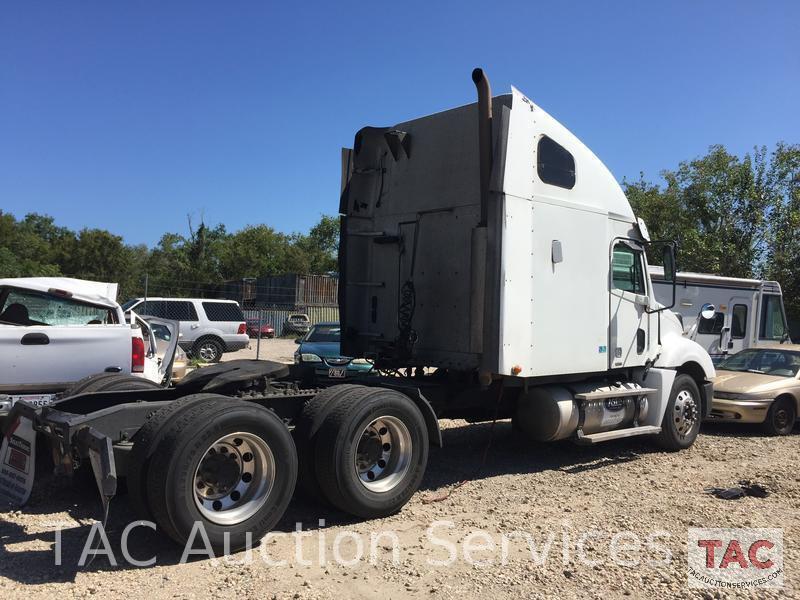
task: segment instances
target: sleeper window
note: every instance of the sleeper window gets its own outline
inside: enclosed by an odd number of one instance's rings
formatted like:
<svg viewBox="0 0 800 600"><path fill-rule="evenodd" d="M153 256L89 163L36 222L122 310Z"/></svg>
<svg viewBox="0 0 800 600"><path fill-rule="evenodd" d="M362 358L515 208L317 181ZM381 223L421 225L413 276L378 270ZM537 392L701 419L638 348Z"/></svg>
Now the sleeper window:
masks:
<svg viewBox="0 0 800 600"><path fill-rule="evenodd" d="M539 140L537 148L537 170L539 178L545 183L571 190L575 184L575 163L574 158L569 151L548 137L544 136Z"/></svg>

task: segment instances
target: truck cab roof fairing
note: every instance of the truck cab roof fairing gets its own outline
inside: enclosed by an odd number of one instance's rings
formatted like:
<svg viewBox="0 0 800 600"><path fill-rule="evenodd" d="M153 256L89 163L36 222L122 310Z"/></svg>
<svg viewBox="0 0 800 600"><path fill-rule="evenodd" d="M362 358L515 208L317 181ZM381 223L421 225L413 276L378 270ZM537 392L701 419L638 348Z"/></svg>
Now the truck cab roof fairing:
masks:
<svg viewBox="0 0 800 600"><path fill-rule="evenodd" d="M632 223L636 220L633 211L624 193L616 180L599 158L580 140L558 121L516 89L512 88L511 118L509 129L506 166L503 193L531 200L535 196L540 200L569 205L586 210L605 213L614 218ZM575 160L575 183L571 190L543 183L536 173L536 156L538 141L545 135L567 150ZM532 166L534 171L531 177Z"/></svg>
<svg viewBox="0 0 800 600"><path fill-rule="evenodd" d="M595 212L601 212L613 218L634 224L635 216L629 202L616 179L605 165L585 144L556 119L512 86L511 93L493 97L495 158L501 153L508 160L495 165L495 169L505 167L502 176L494 171L491 179L496 188L491 190L530 200L535 196L542 200L563 203ZM396 162L410 157L416 127L447 113L477 110L477 102L438 112L383 128L365 127L357 133L354 146L358 147L366 142L371 151L386 155L386 159ZM536 171L537 144L544 135L569 151L575 162L575 185L569 190L542 182ZM362 175L386 168L374 166L370 169L360 169L348 149L343 172L341 214L350 214L358 204L354 204L349 184L354 170ZM502 113L506 109L510 114L507 139L498 136ZM390 135L402 136L402 150L398 153L391 143ZM452 139L453 145L463 144L466 140ZM497 142L505 140L506 148L497 148ZM497 182L502 182L502 190L496 189Z"/></svg>

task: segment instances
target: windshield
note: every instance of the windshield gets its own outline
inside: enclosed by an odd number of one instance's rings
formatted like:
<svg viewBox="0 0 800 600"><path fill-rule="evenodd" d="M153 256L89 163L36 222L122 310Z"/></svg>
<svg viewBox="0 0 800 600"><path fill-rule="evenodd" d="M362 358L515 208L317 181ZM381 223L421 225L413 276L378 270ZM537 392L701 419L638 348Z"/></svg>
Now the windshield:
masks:
<svg viewBox="0 0 800 600"><path fill-rule="evenodd" d="M720 364L718 369L732 371L757 373L785 377L795 377L800 369L800 352L775 349L747 349L729 357Z"/></svg>
<svg viewBox="0 0 800 600"><path fill-rule="evenodd" d="M317 325L311 330L305 340L309 342L340 342L340 326L338 325Z"/></svg>

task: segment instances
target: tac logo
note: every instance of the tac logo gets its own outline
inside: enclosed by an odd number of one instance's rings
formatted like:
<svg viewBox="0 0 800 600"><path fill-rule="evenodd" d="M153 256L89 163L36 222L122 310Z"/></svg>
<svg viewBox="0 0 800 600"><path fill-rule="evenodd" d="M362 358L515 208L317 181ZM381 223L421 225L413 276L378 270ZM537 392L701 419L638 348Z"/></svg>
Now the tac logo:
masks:
<svg viewBox="0 0 800 600"><path fill-rule="evenodd" d="M733 528L693 528L688 530L688 583L690 587L707 587L727 589L744 589L770 587L782 587L784 575L783 562L783 533L781 529Z"/></svg>

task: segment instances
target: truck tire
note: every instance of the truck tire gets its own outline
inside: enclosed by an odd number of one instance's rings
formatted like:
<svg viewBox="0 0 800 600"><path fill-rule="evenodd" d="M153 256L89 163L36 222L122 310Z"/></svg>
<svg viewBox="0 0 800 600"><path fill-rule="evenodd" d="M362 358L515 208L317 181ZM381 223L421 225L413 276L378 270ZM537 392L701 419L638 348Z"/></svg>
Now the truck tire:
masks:
<svg viewBox="0 0 800 600"><path fill-rule="evenodd" d="M215 553L224 550L235 551L261 539L275 524L285 512L294 490L297 474L297 459L295 447L289 429L274 413L255 404L218 395L217 400L195 404L169 418L161 441L156 448L156 454L164 459L150 462L146 479L148 504L158 525L179 544L186 544L198 522L202 525Z"/></svg>
<svg viewBox="0 0 800 600"><path fill-rule="evenodd" d="M348 384L342 384L329 387L323 390L304 405L302 412L298 419L293 435L298 453L298 477L297 488L302 494L311 499L319 500L322 495L317 479L315 464L315 458L317 435L320 427L331 410L342 397L357 390L370 389L363 386Z"/></svg>
<svg viewBox="0 0 800 600"><path fill-rule="evenodd" d="M406 396L396 391L378 388L355 391L338 400L320 428L315 450L317 480L326 499L337 508L353 515L368 519L388 516L400 510L416 491L424 475L429 451L428 431L422 414L417 406Z"/></svg>
<svg viewBox="0 0 800 600"><path fill-rule="evenodd" d="M766 420L762 423L762 429L767 435L776 436L780 436L789 435L793 430L797 416L797 409L793 398L784 396L776 399L771 405L767 414Z"/></svg>
<svg viewBox="0 0 800 600"><path fill-rule="evenodd" d="M113 373L99 373L84 378L76 383L64 393L64 398L86 393L106 391L130 391L161 388L158 383L139 377L127 374Z"/></svg>
<svg viewBox="0 0 800 600"><path fill-rule="evenodd" d="M119 375L115 378L106 379L100 382L90 390L94 392L119 391L131 391L155 389L160 389L161 385L159 383L146 379L129 375Z"/></svg>
<svg viewBox="0 0 800 600"><path fill-rule="evenodd" d="M132 438L133 445L128 462L128 468L126 480L130 503L136 514L143 520L153 521L153 515L147 501L146 484L147 474L151 460L164 436L167 424L173 416L202 401L216 401L220 397L214 394L200 393L183 397L152 413Z"/></svg>
<svg viewBox="0 0 800 600"><path fill-rule="evenodd" d="M200 338L192 347L192 351L191 352L193 357L209 363L215 363L219 362L222 356L224 349L223 345L220 341L213 338Z"/></svg>
<svg viewBox="0 0 800 600"><path fill-rule="evenodd" d="M686 374L678 374L675 379L671 390L668 403L661 423L662 431L656 438L658 445L667 450L676 451L690 447L694 442L699 432L701 422L702 404L700 392L696 382L692 377Z"/></svg>
<svg viewBox="0 0 800 600"><path fill-rule="evenodd" d="M105 380L116 377L120 377L121 373L109 373L103 372L90 375L78 381L65 391L63 397L65 398L89 392L96 391L94 388Z"/></svg>

